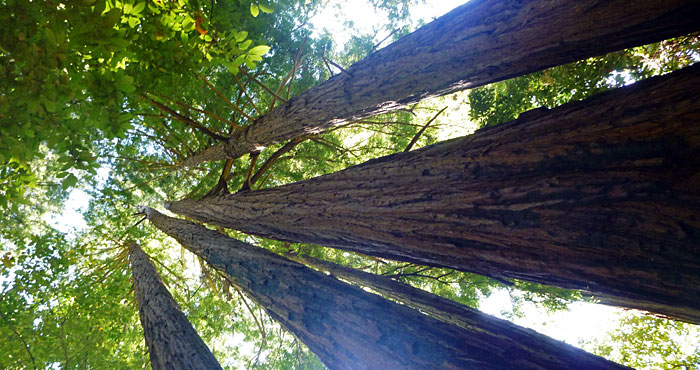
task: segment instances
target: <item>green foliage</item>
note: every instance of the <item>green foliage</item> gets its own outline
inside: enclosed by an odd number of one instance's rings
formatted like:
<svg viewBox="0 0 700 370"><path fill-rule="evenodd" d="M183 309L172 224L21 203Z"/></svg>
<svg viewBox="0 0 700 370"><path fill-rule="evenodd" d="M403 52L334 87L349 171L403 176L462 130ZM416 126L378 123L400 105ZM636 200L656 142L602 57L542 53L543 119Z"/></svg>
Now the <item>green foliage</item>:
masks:
<svg viewBox="0 0 700 370"><path fill-rule="evenodd" d="M608 333L603 341L583 344L587 347L593 347L594 353L634 368L651 370L696 369L700 366L700 330L697 326L641 314L628 313L620 320L620 327Z"/></svg>
<svg viewBox="0 0 700 370"><path fill-rule="evenodd" d="M0 31L0 86L0 124L0 163L15 167L12 174L2 174L7 187L19 189L32 183L31 164L35 159L44 159L38 148L44 144L57 159L94 175L95 167L93 142L99 138L122 138L132 126L130 111L139 108L134 99L139 92L151 90L166 92L171 89L173 80L185 78L194 81L196 74L205 74L224 64L234 71L243 66L254 68L270 48L264 45L251 46L252 40L246 40L246 32L233 28L231 23L213 30L203 14L211 10L208 2L190 1L151 1L119 0L91 0L63 3L5 0L0 3L0 22L13 27L3 27ZM0 205L18 200L19 190L13 190L13 197L3 194ZM67 189L77 184L77 178L69 176L62 182Z"/></svg>
<svg viewBox="0 0 700 370"><path fill-rule="evenodd" d="M700 36L692 35L626 50L561 66L477 88L469 91L470 117L482 127L490 126L516 119L521 112L540 107L552 108L570 101L580 100L600 92L625 85L637 80L672 71L693 63L700 48Z"/></svg>

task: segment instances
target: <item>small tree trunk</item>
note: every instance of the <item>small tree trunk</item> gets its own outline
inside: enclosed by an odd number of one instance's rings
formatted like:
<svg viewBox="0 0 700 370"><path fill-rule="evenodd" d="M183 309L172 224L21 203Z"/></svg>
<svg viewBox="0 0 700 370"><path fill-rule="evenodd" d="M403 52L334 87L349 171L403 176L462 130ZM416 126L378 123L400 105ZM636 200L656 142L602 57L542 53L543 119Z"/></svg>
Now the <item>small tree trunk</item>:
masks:
<svg viewBox="0 0 700 370"><path fill-rule="evenodd" d="M130 246L129 253L133 275L134 289L139 308L139 313L145 336L145 340L149 350L151 365L154 370L175 370L180 369L187 370L202 369L200 370L222 369L212 353L196 332L163 283L155 268L148 257L136 243L132 242Z"/></svg>
<svg viewBox="0 0 700 370"><path fill-rule="evenodd" d="M635 2L633 7L627 0L472 0L350 67L344 72L294 98L288 103L259 118L255 122L223 144L212 147L184 161L183 166L193 166L203 162L237 157L275 143L314 133L355 120L388 112L429 97L441 95L531 73L547 68L630 47L646 44L689 33L700 29L700 5L695 0L648 0Z"/></svg>
<svg viewBox="0 0 700 370"><path fill-rule="evenodd" d="M153 225L180 242L183 246L199 256L241 288L272 316L303 342L331 369L600 369L621 369L626 368L534 332L486 315L474 317L472 328L466 329L434 319L406 306L397 304L265 250L237 240L187 221L167 217L147 207L144 211Z"/></svg>
<svg viewBox="0 0 700 370"><path fill-rule="evenodd" d="M332 174L275 188L204 199L178 201L169 205L171 210L200 221L274 239L330 246L418 264L447 267L502 279L514 278L617 297L624 306L655 312L689 322L700 323L700 82L700 66L694 66L554 109L525 112L515 121L418 150L384 157Z"/></svg>

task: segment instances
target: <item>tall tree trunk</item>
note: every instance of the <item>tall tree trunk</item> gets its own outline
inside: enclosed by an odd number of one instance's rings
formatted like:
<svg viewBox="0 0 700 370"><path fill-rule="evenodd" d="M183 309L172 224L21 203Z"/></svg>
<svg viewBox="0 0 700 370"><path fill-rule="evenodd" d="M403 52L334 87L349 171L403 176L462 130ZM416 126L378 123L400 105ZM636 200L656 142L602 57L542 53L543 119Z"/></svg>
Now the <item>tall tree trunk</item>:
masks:
<svg viewBox="0 0 700 370"><path fill-rule="evenodd" d="M700 30L700 4L694 0L648 0L635 2L633 6L626 0L472 0L405 37L350 67L344 72L307 91L262 117L224 143L206 150L184 161L183 166L193 166L203 162L237 157L275 143L301 136L320 132L330 127L378 114L385 113L432 96L442 95L538 71L547 68L630 47L646 44Z"/></svg>
<svg viewBox="0 0 700 370"><path fill-rule="evenodd" d="M472 328L466 329L434 319L406 306L397 304L265 250L242 242L190 222L165 216L149 208L143 209L153 225L177 240L185 247L205 260L214 268L224 273L235 284L244 290L275 319L301 340L331 369L618 369L624 367L534 332L486 315L472 317Z"/></svg>
<svg viewBox="0 0 700 370"><path fill-rule="evenodd" d="M384 157L332 174L275 188L196 200L182 200L168 205L172 211L201 221L279 240L325 245L413 263L452 268L502 279L514 278L618 297L620 305L656 312L693 323L700 323L700 118L700 64L547 111L539 109L522 114L517 120L418 150Z"/></svg>
<svg viewBox="0 0 700 370"><path fill-rule="evenodd" d="M139 313L145 336L145 340L149 350L151 365L154 370L190 370L199 369L206 370L222 368L209 349L196 332L163 283L155 268L141 248L135 242L131 242L129 253L133 275L134 289L139 308Z"/></svg>
<svg viewBox="0 0 700 370"><path fill-rule="evenodd" d="M505 325L506 321L497 319L472 308L454 301L425 291L387 277L366 272L307 256L295 255L287 255L291 259L329 273L334 276L371 289L385 297L396 300L408 306L440 320L470 330L481 325L485 322L490 322L496 327L500 325ZM490 331L498 331L496 328Z"/></svg>

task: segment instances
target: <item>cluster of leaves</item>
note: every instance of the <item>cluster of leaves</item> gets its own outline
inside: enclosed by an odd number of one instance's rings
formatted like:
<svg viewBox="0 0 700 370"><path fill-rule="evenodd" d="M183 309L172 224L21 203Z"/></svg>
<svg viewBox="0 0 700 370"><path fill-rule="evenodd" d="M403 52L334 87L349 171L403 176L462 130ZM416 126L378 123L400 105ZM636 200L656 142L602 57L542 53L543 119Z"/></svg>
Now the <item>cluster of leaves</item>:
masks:
<svg viewBox="0 0 700 370"><path fill-rule="evenodd" d="M522 76L470 90L468 97L470 108L470 117L482 127L490 126L516 119L521 112L541 107L552 108L571 101L581 100L603 91L622 86L638 80L665 73L684 67L697 61L700 48L700 35L689 35L673 39L612 53Z"/></svg>
<svg viewBox="0 0 700 370"><path fill-rule="evenodd" d="M139 90L167 91L175 81L225 65L235 71L240 67L254 68L270 48L247 39L247 32L227 26L216 30L207 29L210 25L204 17L211 6L209 2L191 0L146 2L127 0L88 0L80 2L34 2L3 0L1 4L0 21L14 27L3 27L0 33L0 91L0 119L3 129L0 133L0 163L8 167L2 174L1 181L10 194L2 194L0 206L22 197L21 187L34 183L32 163L37 159L46 159L39 147L44 146L64 165L62 176L65 189L76 185L80 170L94 175L99 165L95 160L93 143L100 138L122 138L132 126L133 99Z"/></svg>
<svg viewBox="0 0 700 370"><path fill-rule="evenodd" d="M580 344L586 348L591 348L593 353L638 369L662 370L685 369L696 369L700 363L700 347L696 346L700 339L700 327L676 321L671 321L653 316L630 312L625 314L620 321L620 327L609 332L604 340Z"/></svg>

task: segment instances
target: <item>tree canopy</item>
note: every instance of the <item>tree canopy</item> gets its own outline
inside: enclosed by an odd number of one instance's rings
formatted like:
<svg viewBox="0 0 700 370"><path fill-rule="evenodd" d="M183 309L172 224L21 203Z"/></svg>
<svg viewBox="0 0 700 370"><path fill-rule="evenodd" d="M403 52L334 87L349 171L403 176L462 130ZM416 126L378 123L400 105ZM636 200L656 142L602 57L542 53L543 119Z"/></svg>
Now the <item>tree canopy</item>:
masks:
<svg viewBox="0 0 700 370"><path fill-rule="evenodd" d="M9 369L72 368L141 368L149 362L132 286L127 240L136 240L147 251L177 303L224 368L325 368L312 353L221 274L135 214L138 204L161 208L164 202L185 198L272 187L335 172L375 158L423 146L517 118L520 113L538 107L552 107L693 64L699 60L700 36L693 34L615 52L411 105L387 114L366 118L274 145L242 157L183 167L182 162L252 124L260 116L334 75L344 74L349 66L427 22L409 11L419 0L370 1L388 19L369 34L355 32L347 45L337 45L332 34L314 29L313 16L333 2L318 0L241 1L237 0L114 0L46 1L0 0L0 211L4 216L0 221L0 336L13 339L0 342L0 367ZM550 312L565 310L572 301L591 300L577 292L515 280L498 280L448 269L416 265L319 246L266 239L219 228L226 235L280 254L305 256L384 276L475 308L494 291L508 291L513 306L506 316L521 317L531 304ZM652 369L693 368L699 362L700 348L683 343L700 335L696 326L629 312L608 338L579 345L625 365ZM80 212L86 226L70 230L53 221L80 196L90 201ZM78 220L61 220L71 226Z"/></svg>

